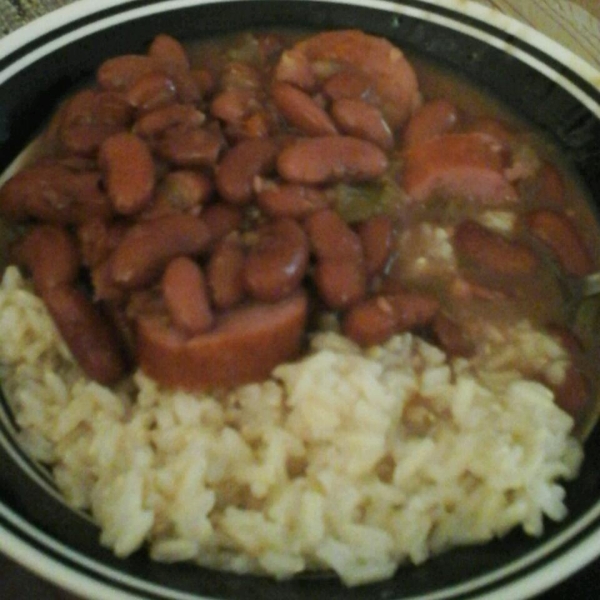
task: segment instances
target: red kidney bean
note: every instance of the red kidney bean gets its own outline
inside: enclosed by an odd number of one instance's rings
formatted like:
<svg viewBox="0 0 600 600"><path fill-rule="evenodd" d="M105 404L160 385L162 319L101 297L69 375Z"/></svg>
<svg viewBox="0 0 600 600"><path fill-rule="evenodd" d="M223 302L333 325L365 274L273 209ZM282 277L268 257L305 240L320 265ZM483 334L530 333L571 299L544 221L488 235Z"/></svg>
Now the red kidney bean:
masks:
<svg viewBox="0 0 600 600"><path fill-rule="evenodd" d="M136 213L145 207L151 200L155 184L155 170L153 158L147 146L140 138L130 133L119 133L109 138L102 144L99 154L99 163L103 171L105 184L110 198L117 213L129 215Z"/></svg>
<svg viewBox="0 0 600 600"><path fill-rule="evenodd" d="M392 309L396 318L396 331L401 332L408 331L417 327L423 327L430 324L439 310L440 306L439 301L434 296L424 293L407 291L405 292L397 292L384 296L385 300L388 302Z"/></svg>
<svg viewBox="0 0 600 600"><path fill-rule="evenodd" d="M189 258L185 257L179 257L172 260L168 265L162 277L161 286L163 296L172 321L177 328L189 335L195 335L209 330L213 324L214 318L210 304L204 276L198 264Z"/></svg>
<svg viewBox="0 0 600 600"><path fill-rule="evenodd" d="M530 233L545 244L552 252L558 262L567 274L578 277L582 277L594 271L595 267L594 261L584 242L574 224L566 215L547 209L541 209L530 213L526 217L526 222Z"/></svg>
<svg viewBox="0 0 600 600"><path fill-rule="evenodd" d="M390 150L394 144L394 137L379 108L371 105L364 101L357 99L339 99L334 102L331 108L331 113L338 128L345 134L370 141L377 145L385 150Z"/></svg>
<svg viewBox="0 0 600 600"><path fill-rule="evenodd" d="M342 329L345 335L362 346L370 346L384 343L394 334L425 326L429 324L437 313L440 305L436 299L429 295L411 292L397 292L391 295L378 295L362 301L352 306L344 315L342 322Z"/></svg>
<svg viewBox="0 0 600 600"><path fill-rule="evenodd" d="M51 225L37 225L29 231L12 249L13 256L17 263L24 266L32 275L36 292L41 293L46 289L73 283L78 275L80 264L80 257L75 240L64 228Z"/></svg>
<svg viewBox="0 0 600 600"><path fill-rule="evenodd" d="M112 273L112 266L110 256L92 266L90 270L90 278L92 283L94 300L122 306L126 303L128 299L127 290L119 286L114 280Z"/></svg>
<svg viewBox="0 0 600 600"><path fill-rule="evenodd" d="M102 124L119 126L125 128L132 122L133 112L127 101L125 96L120 93L111 91L81 90L66 103L64 111L61 116L63 127L86 124Z"/></svg>
<svg viewBox="0 0 600 600"><path fill-rule="evenodd" d="M368 141L346 136L326 136L311 138L301 138L285 148L279 155L277 163L279 174L287 181L306 184L322 184L345 180L357 182L375 178L383 174L388 166L388 160L384 152L377 146Z"/></svg>
<svg viewBox="0 0 600 600"><path fill-rule="evenodd" d="M432 328L435 338L442 348L451 356L471 357L475 351L475 346L472 340L466 334L463 328L455 321L442 312L438 312L433 320Z"/></svg>
<svg viewBox="0 0 600 600"><path fill-rule="evenodd" d="M213 93L216 87L216 81L214 76L207 68L190 69L190 75L194 80L202 96L207 96Z"/></svg>
<svg viewBox="0 0 600 600"><path fill-rule="evenodd" d="M206 273L208 286L213 304L218 309L229 309L239 304L245 298L245 270L246 260L244 248L237 236L228 236L217 244L208 261Z"/></svg>
<svg viewBox="0 0 600 600"><path fill-rule="evenodd" d="M209 200L214 190L213 182L209 176L200 172L189 170L177 170L167 173L158 186L155 196L155 200L150 212L152 216L161 216L167 213L178 212L187 212L196 216L200 213L203 204Z"/></svg>
<svg viewBox="0 0 600 600"><path fill-rule="evenodd" d="M471 201L478 201L488 204L512 203L518 201L518 196L513 186L508 182L503 173L503 159L500 150L490 137L475 133L467 134L448 134L436 137L413 147L406 153L402 177L402 185L413 202L424 202L436 195L456 196Z"/></svg>
<svg viewBox="0 0 600 600"><path fill-rule="evenodd" d="M342 69L332 75L323 82L322 91L332 101L343 99L355 99L377 104L377 99L372 80L364 75L360 71L348 69Z"/></svg>
<svg viewBox="0 0 600 600"><path fill-rule="evenodd" d="M195 129L201 126L205 120L205 115L194 106L179 104L174 104L148 112L139 118L135 124L134 129L135 133L144 137L157 137L163 134L172 128L177 128L178 131L190 129Z"/></svg>
<svg viewBox="0 0 600 600"><path fill-rule="evenodd" d="M246 290L256 299L268 302L278 301L290 295L299 285L306 272L309 256L309 244L305 232L293 219L277 219L260 227L257 232L257 242L250 248L246 261L244 274Z"/></svg>
<svg viewBox="0 0 600 600"><path fill-rule="evenodd" d="M456 229L453 240L454 246L460 257L480 267L499 275L516 276L531 274L537 267L539 263L538 259L531 249L523 244L509 240L501 235L486 228L473 221L467 220L459 224Z"/></svg>
<svg viewBox="0 0 600 600"><path fill-rule="evenodd" d="M185 215L175 214L138 223L128 231L110 257L110 273L113 283L124 289L133 289L143 287L156 280L171 259L180 255L196 255L206 248L210 240L208 229L201 220Z"/></svg>
<svg viewBox="0 0 600 600"><path fill-rule="evenodd" d="M239 229L242 223L243 215L239 208L221 203L215 203L205 208L202 213L202 220L205 224L208 230L210 239L212 245L233 231Z"/></svg>
<svg viewBox="0 0 600 600"><path fill-rule="evenodd" d="M102 123L96 124L89 123L84 125L73 125L62 130L60 139L63 146L67 151L77 155L91 157L95 155L105 140L123 130L121 127L116 127L113 125L106 125Z"/></svg>
<svg viewBox="0 0 600 600"><path fill-rule="evenodd" d="M325 258L317 261L314 270L313 277L320 296L327 306L333 309L345 309L362 300L366 294L366 272L362 261L354 259Z"/></svg>
<svg viewBox="0 0 600 600"><path fill-rule="evenodd" d="M326 191L320 188L296 184L277 183L268 181L260 181L257 192L257 204L265 213L273 217L289 217L299 219L307 216L312 213L325 208L331 203Z"/></svg>
<svg viewBox="0 0 600 600"><path fill-rule="evenodd" d="M515 134L510 130L506 124L497 119L484 117L476 119L469 125L469 130L493 138L496 143L500 146L505 162L509 162L511 152L515 141Z"/></svg>
<svg viewBox="0 0 600 600"><path fill-rule="evenodd" d="M254 91L250 89L228 89L215 96L210 105L210 113L213 117L229 123L240 123L256 110L260 107Z"/></svg>
<svg viewBox="0 0 600 600"><path fill-rule="evenodd" d="M146 75L141 78L134 84L129 89L126 94L127 101L131 106L144 112L148 112L167 105L174 103L177 95L177 91L173 82L168 76L162 73L153 72Z"/></svg>
<svg viewBox="0 0 600 600"><path fill-rule="evenodd" d="M274 129L274 120L271 114L266 110L261 109L249 116L240 123L234 123L226 124L225 133L229 139L233 142L250 138L266 138L270 137Z"/></svg>
<svg viewBox="0 0 600 600"><path fill-rule="evenodd" d="M13 221L24 221L32 217L44 221L61 224L79 223L94 217L107 218L112 214L111 204L107 196L100 189L101 174L95 172L74 172L61 164L49 162L29 167L19 172L0 188L0 214Z"/></svg>
<svg viewBox="0 0 600 600"><path fill-rule="evenodd" d="M149 56L167 73L174 84L180 101L186 104L199 102L202 97L202 91L196 79L190 72L190 63L186 52L182 45L175 39L167 35L161 34L154 39L148 51Z"/></svg>
<svg viewBox="0 0 600 600"><path fill-rule="evenodd" d="M157 150L160 156L172 164L179 167L210 167L215 165L220 155L224 145L224 140L220 134L207 129L191 129L187 130L169 129L158 143Z"/></svg>
<svg viewBox="0 0 600 600"><path fill-rule="evenodd" d="M190 71L182 71L174 70L168 74L173 81L179 101L184 104L198 104L202 99L202 92L195 78Z"/></svg>
<svg viewBox="0 0 600 600"><path fill-rule="evenodd" d="M190 63L186 52L181 43L171 36L164 34L159 34L153 40L148 49L148 55L169 72L178 71L188 71L190 68Z"/></svg>
<svg viewBox="0 0 600 600"><path fill-rule="evenodd" d="M75 125L62 129L60 139L63 146L68 152L85 157L91 157L95 156L103 142L110 137L123 130L123 128L112 125L93 123L87 124Z"/></svg>
<svg viewBox="0 0 600 600"><path fill-rule="evenodd" d="M118 334L100 311L81 290L66 285L45 289L42 295L44 301L61 335L80 366L87 376L105 385L116 383L125 373L127 366L123 348Z"/></svg>
<svg viewBox="0 0 600 600"><path fill-rule="evenodd" d="M152 57L141 55L122 55L106 60L99 68L96 75L97 80L101 87L111 90L126 91L141 78L150 73L160 70L160 65Z"/></svg>
<svg viewBox="0 0 600 600"><path fill-rule="evenodd" d="M133 118L133 113L125 98L121 94L114 92L99 92L91 90L84 90L67 102L61 116L58 134L61 144L69 151L82 156L94 156L101 143L108 137L118 132L128 128Z"/></svg>
<svg viewBox="0 0 600 600"><path fill-rule="evenodd" d="M509 296L509 292L498 289L494 289L474 280L459 276L454 279L449 286L448 290L453 297L458 300L463 301L479 300L489 302L501 301L506 300Z"/></svg>
<svg viewBox="0 0 600 600"><path fill-rule="evenodd" d="M222 198L234 204L247 204L254 196L253 185L256 177L267 173L274 167L277 151L277 144L271 139L250 139L242 141L226 152L219 164L216 175L216 187Z"/></svg>
<svg viewBox="0 0 600 600"><path fill-rule="evenodd" d="M277 365L297 357L301 348L307 312L307 298L300 292L277 303L266 304L260 303L243 306L230 311L219 317L214 328L208 332L187 340L161 324L160 319L140 318L137 323L139 364L146 374L163 385L193 390L202 390L217 387L230 387L265 379Z"/></svg>
<svg viewBox="0 0 600 600"><path fill-rule="evenodd" d="M276 107L288 123L306 135L313 136L335 135L337 130L335 125L325 110L316 103L311 96L290 84L282 82L276 82L271 89L271 96Z"/></svg>
<svg viewBox="0 0 600 600"><path fill-rule="evenodd" d="M283 52L276 66L275 73L275 80L290 83L306 91L310 91L314 90L317 84L317 79L312 67L306 55L294 48Z"/></svg>
<svg viewBox="0 0 600 600"><path fill-rule="evenodd" d="M403 134L403 144L405 148L411 148L439 136L450 132L457 126L459 119L459 112L456 106L450 102L444 99L436 99L425 103L414 113L408 122Z"/></svg>
<svg viewBox="0 0 600 600"><path fill-rule="evenodd" d="M344 314L342 322L342 330L345 335L360 345L365 347L382 344L386 341L395 333L397 322L396 316L390 304L383 297L377 296L367 299L354 305Z"/></svg>
<svg viewBox="0 0 600 600"><path fill-rule="evenodd" d="M128 228L126 224L117 222L113 223L109 223L102 219L95 218L84 221L77 229L77 236L79 243L79 248L83 263L89 267L94 267L106 259L113 250L117 247Z"/></svg>
<svg viewBox="0 0 600 600"><path fill-rule="evenodd" d="M269 33L259 33L255 35L260 59L265 63L269 62L272 59L279 56L283 49L285 42L281 35Z"/></svg>
<svg viewBox="0 0 600 600"><path fill-rule="evenodd" d="M394 236L394 227L391 218L386 215L376 215L359 224L357 228L357 232L361 241L365 259L365 264L367 273L370 277L380 273L384 270L392 251Z"/></svg>
<svg viewBox="0 0 600 600"><path fill-rule="evenodd" d="M360 238L339 215L332 209L325 209L312 214L304 221L304 226L309 238L313 251L318 259L351 259L361 262L363 258L363 250Z"/></svg>

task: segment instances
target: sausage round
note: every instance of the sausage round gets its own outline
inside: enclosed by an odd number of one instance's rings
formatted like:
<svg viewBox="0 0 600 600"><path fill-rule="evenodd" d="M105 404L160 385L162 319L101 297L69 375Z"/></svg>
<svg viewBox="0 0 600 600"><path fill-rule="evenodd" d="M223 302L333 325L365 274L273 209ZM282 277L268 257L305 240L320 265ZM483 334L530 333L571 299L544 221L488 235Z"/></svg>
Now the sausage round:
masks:
<svg viewBox="0 0 600 600"><path fill-rule="evenodd" d="M140 318L137 323L138 342L137 351L139 364L146 374L165 386L196 390L234 386L261 380L267 377L276 366L297 356L301 348L307 312L307 297L299 292L284 300L271 304L257 303L237 308L218 317L214 328L210 331L188 339L152 318Z"/></svg>

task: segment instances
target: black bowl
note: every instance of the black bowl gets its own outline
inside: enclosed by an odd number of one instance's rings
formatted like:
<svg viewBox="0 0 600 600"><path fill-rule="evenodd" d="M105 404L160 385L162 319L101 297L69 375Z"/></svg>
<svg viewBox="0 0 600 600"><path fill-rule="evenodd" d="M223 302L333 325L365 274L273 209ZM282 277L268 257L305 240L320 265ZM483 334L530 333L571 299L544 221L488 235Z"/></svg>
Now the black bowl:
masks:
<svg viewBox="0 0 600 600"><path fill-rule="evenodd" d="M257 27L307 29L358 28L390 39L399 46L461 73L500 99L527 120L551 134L595 198L600 199L600 75L575 56L529 28L462 0L407 0L395 2L357 1L181 1L137 0L108 4L84 0L55 12L0 40L0 172L4 171L40 128L58 100L93 73L100 62L111 55L143 51L156 34L164 32L183 40ZM99 531L87 516L66 507L46 470L30 459L18 445L10 412L4 400L0 407L0 549L38 573L79 594L94 598L306 600L388 600L404 598L526 598L555 584L600 555L600 432L597 428L586 442L586 458L579 478L567 486L569 517L560 524L548 523L542 539L531 539L517 532L485 546L454 550L418 567L402 567L391 580L350 589L343 587L336 578L313 575L280 582L260 577L227 574L184 564L170 565L151 563L143 551L121 561L98 544Z"/></svg>

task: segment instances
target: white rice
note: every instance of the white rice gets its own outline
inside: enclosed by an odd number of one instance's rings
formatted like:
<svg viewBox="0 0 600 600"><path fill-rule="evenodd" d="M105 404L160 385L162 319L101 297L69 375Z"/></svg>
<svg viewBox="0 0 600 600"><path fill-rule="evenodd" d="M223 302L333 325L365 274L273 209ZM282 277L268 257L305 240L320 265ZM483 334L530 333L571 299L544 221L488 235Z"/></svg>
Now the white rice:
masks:
<svg viewBox="0 0 600 600"><path fill-rule="evenodd" d="M240 388L223 397L163 390L140 371L113 391L85 379L58 335L41 301L34 296L15 268L7 269L0 291L0 374L22 433L22 441L34 457L50 465L68 504L89 510L101 528L101 542L123 558L147 543L152 558L161 561L193 560L203 565L286 578L307 569L334 569L348 586L390 577L399 564L409 561L418 564L455 545L482 543L520 526L528 535L541 535L545 517L558 521L566 516L565 493L560 480L576 477L583 448L571 435L573 420L554 404L552 391L522 374L541 369L562 378L567 361L565 351L553 340L523 323L511 331L490 331L487 347L474 361L449 361L443 352L411 334L396 336L383 346L364 351L335 333L316 335L307 358L278 367L269 381Z"/></svg>

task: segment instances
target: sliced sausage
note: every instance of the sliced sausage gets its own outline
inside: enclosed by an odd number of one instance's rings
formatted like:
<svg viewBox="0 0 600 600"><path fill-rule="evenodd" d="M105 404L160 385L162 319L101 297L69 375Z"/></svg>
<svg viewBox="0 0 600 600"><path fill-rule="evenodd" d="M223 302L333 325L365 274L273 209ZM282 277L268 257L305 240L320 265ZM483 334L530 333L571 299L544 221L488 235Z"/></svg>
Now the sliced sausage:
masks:
<svg viewBox="0 0 600 600"><path fill-rule="evenodd" d="M403 144L405 148L411 148L444 134L448 133L454 129L458 123L459 117L459 113L457 107L450 102L444 99L436 99L425 103L412 115L403 133Z"/></svg>
<svg viewBox="0 0 600 600"><path fill-rule="evenodd" d="M567 274L577 277L582 277L594 271L595 265L592 257L574 224L566 215L547 209L542 209L529 213L526 218L527 225L530 233L545 244L552 252L561 266Z"/></svg>
<svg viewBox="0 0 600 600"><path fill-rule="evenodd" d="M406 153L402 178L403 186L412 202L424 202L437 195L444 197L458 197L465 200L482 202L488 204L512 203L518 201L518 196L513 186L508 182L503 173L503 161L500 149L491 137L475 133L467 134L448 134L431 139L412 148Z"/></svg>
<svg viewBox="0 0 600 600"><path fill-rule="evenodd" d="M453 239L454 246L460 257L484 269L500 275L515 276L531 274L539 264L539 260L533 251L523 244L507 239L503 236L484 227L473 221L467 220L457 226Z"/></svg>
<svg viewBox="0 0 600 600"><path fill-rule="evenodd" d="M369 102L372 104L377 101L377 95L374 89L374 83L369 77L357 70L349 68L345 68L338 71L329 77L323 82L322 89L323 93L332 101L343 99L358 99Z"/></svg>
<svg viewBox="0 0 600 600"><path fill-rule="evenodd" d="M275 304L251 304L227 312L218 318L215 326L211 331L188 339L151 318L140 318L137 323L139 364L146 374L165 386L196 390L215 388L228 388L265 379L276 366L297 356L301 347L307 312L307 298L300 292Z"/></svg>

